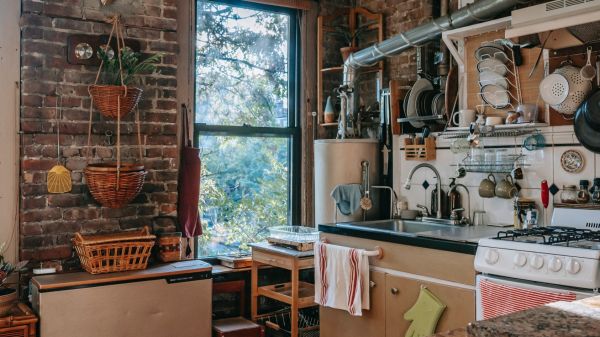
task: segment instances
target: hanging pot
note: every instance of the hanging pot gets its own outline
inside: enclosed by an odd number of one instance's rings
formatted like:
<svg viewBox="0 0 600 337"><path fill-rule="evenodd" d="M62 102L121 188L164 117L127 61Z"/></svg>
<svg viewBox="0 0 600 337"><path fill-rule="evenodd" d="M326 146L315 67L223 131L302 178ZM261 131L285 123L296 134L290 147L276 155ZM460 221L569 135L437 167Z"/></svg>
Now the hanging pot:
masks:
<svg viewBox="0 0 600 337"><path fill-rule="evenodd" d="M600 153L600 132L593 128L587 120L585 116L588 111L590 101L586 101L578 109L574 119L574 128L575 134L580 143L587 149L595 153Z"/></svg>
<svg viewBox="0 0 600 337"><path fill-rule="evenodd" d="M10 311L12 307L16 304L17 300L17 293L15 289L7 288L0 288L0 317L3 317L7 315Z"/></svg>
<svg viewBox="0 0 600 337"><path fill-rule="evenodd" d="M99 164L91 164L87 166L84 172L88 187L94 199L103 206L110 208L120 208L131 202L139 193L143 186L147 172L142 165L130 163L121 163L119 171L116 163L103 163Z"/></svg>
<svg viewBox="0 0 600 337"><path fill-rule="evenodd" d="M132 111L134 110L141 98L142 92L140 88L112 85L91 85L89 88L89 92L92 97L94 104L100 112L103 115L110 118L117 118L118 115L122 118Z"/></svg>

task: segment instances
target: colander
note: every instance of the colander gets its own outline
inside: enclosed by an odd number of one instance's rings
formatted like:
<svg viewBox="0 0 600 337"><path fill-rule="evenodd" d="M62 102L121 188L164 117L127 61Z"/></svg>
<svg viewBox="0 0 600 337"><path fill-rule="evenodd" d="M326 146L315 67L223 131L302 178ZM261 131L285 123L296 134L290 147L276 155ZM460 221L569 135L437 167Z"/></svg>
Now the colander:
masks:
<svg viewBox="0 0 600 337"><path fill-rule="evenodd" d="M565 100L559 104L551 105L552 108L558 112L565 115L573 115L577 110L580 104L583 103L592 89L592 85L591 81L583 79L580 74L580 68L569 64L564 64L564 65L555 70L553 74L557 74L565 77L568 83L568 94Z"/></svg>

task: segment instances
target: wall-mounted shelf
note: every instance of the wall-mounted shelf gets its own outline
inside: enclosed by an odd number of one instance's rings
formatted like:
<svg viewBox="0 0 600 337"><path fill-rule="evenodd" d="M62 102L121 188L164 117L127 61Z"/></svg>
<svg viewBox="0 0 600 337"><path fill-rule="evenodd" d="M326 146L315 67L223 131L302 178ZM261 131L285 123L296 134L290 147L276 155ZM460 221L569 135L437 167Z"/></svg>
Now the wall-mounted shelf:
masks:
<svg viewBox="0 0 600 337"><path fill-rule="evenodd" d="M409 117L399 118L398 117L397 122L401 123L415 121L429 121L444 120L446 116L442 115L431 115L429 116Z"/></svg>

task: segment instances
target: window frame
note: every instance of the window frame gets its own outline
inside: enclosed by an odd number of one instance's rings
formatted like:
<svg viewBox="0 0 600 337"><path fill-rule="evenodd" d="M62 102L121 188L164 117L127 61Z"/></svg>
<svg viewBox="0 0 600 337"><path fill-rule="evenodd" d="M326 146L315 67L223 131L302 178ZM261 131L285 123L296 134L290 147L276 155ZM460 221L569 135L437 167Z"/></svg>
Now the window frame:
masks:
<svg viewBox="0 0 600 337"><path fill-rule="evenodd" d="M196 122L197 79L194 71L192 103L194 114L194 146L199 148L199 136L265 137L280 138L287 138L289 146L288 157L288 192L288 225L296 225L300 224L301 208L301 152L302 136L300 124L300 86L298 82L300 71L300 63L299 10L295 9L240 0L194 0L193 5L194 12L192 25L195 37L197 26L197 2L202 1L211 2L261 11L266 11L289 15L288 64L288 127L257 127L249 125L236 126L232 125L212 125ZM196 40L194 36L191 42L193 49L193 57L191 68L195 70L197 55Z"/></svg>

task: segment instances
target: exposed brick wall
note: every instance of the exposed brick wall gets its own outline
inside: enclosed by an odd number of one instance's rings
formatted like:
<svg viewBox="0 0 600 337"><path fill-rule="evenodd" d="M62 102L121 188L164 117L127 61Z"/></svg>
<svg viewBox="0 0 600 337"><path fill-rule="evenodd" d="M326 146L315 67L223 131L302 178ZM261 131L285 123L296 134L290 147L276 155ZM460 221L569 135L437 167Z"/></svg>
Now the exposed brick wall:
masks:
<svg viewBox="0 0 600 337"><path fill-rule="evenodd" d="M75 231L90 233L132 228L150 224L155 215L175 214L177 197L177 140L176 63L177 43L176 0L116 0L114 7L100 8L100 1L68 0L22 0L21 99L21 127L23 132L21 147L21 174L20 259L40 260L65 259L72 255L70 240ZM111 26L103 21L112 10L122 14L127 38L140 40L142 52L149 53L162 52L164 56L159 75L144 76L142 80L143 98L139 105L142 137L146 136L146 157L143 162L149 172L143 191L133 203L122 209L101 208L92 198L84 181L83 170L87 163L85 146L87 142L88 116L90 101L87 88L94 80L97 68L68 64L66 60L66 43L68 34L109 34ZM62 95L63 115L60 123L62 156L66 158L66 167L72 171L73 191L65 194L48 194L46 186L47 171L56 163L56 133L55 110L57 94ZM116 134L116 123L105 119L95 110L92 144L96 145L93 161L112 161L117 153L113 147L103 147L104 133L109 130ZM136 160L137 153L134 114L129 114L122 125L122 156L125 161Z"/></svg>

